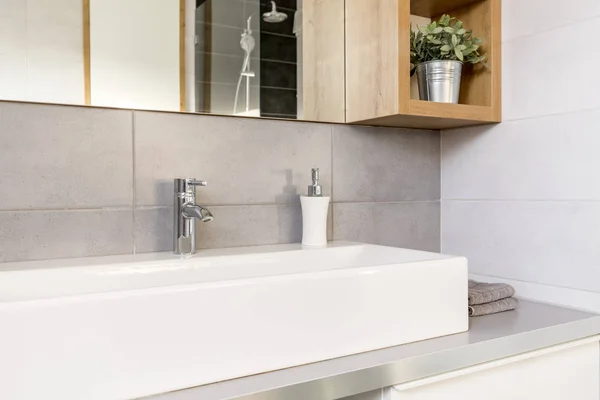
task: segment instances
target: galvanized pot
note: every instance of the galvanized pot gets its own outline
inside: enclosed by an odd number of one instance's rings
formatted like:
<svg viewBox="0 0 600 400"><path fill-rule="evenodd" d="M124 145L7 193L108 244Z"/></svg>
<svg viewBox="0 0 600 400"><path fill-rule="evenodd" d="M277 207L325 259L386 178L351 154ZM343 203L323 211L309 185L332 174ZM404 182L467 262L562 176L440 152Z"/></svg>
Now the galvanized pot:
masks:
<svg viewBox="0 0 600 400"><path fill-rule="evenodd" d="M419 90L419 96L421 100L426 100L435 102L454 103L458 103L459 99L462 68L462 62L449 60L447 61L432 61L424 62L418 65L416 70Z"/></svg>

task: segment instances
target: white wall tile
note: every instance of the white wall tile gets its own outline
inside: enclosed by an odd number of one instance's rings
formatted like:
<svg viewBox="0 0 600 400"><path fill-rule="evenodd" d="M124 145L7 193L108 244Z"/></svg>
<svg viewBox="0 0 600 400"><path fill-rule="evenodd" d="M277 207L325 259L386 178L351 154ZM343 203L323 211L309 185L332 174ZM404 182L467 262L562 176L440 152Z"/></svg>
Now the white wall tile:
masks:
<svg viewBox="0 0 600 400"><path fill-rule="evenodd" d="M27 3L27 20L38 24L47 25L56 25L83 28L83 2L79 0L20 0Z"/></svg>
<svg viewBox="0 0 600 400"><path fill-rule="evenodd" d="M598 85L588 77L596 71L600 55L589 52L588 38L595 37L596 26L600 19L600 3L596 0L503 0L503 95L504 121L501 125L444 131L442 137L442 251L467 256L471 271L482 276L502 278L566 290L600 292L600 179L600 161L597 150L600 146L600 98L596 94Z"/></svg>
<svg viewBox="0 0 600 400"><path fill-rule="evenodd" d="M509 41L524 36L536 34L562 26L600 16L600 1L596 0L503 0L502 4L503 30L503 41Z"/></svg>
<svg viewBox="0 0 600 400"><path fill-rule="evenodd" d="M27 44L26 37L27 39L27 26L22 18L8 16L6 17L0 17L0 54L8 54L24 50Z"/></svg>
<svg viewBox="0 0 600 400"><path fill-rule="evenodd" d="M52 23L42 24L30 23L27 28L27 51L32 52L45 51L52 52L55 59L62 60L72 60L83 61L83 37L82 28Z"/></svg>
<svg viewBox="0 0 600 400"><path fill-rule="evenodd" d="M27 78L25 73L27 66L27 55L26 51L13 51L15 52L0 53L0 100L26 100L26 92Z"/></svg>
<svg viewBox="0 0 600 400"><path fill-rule="evenodd" d="M24 0L0 0L0 18L17 19L24 18L26 14L27 7L27 2Z"/></svg>
<svg viewBox="0 0 600 400"><path fill-rule="evenodd" d="M27 100L52 103L79 104L84 104L84 76L83 41L82 28L50 23L44 24L35 22L28 24L27 37Z"/></svg>
<svg viewBox="0 0 600 400"><path fill-rule="evenodd" d="M82 1L78 0L0 0L0 71L4 78L0 78L0 99L59 103L82 104L84 100L83 35Z"/></svg>
<svg viewBox="0 0 600 400"><path fill-rule="evenodd" d="M600 183L598 183L600 136L597 127L600 120L600 109L594 111L573 113L540 118L505 122L495 126L486 126L444 131L442 135L442 171L442 199L549 199L600 200Z"/></svg>
<svg viewBox="0 0 600 400"><path fill-rule="evenodd" d="M485 275L469 274L469 278L481 282L506 283L513 286L519 298L539 302L550 304L559 305L564 307L583 310L594 313L600 313L600 293L548 285L487 276Z"/></svg>
<svg viewBox="0 0 600 400"><path fill-rule="evenodd" d="M468 257L470 273L493 276L583 290L600 291L600 202L508 202L442 201L442 252Z"/></svg>
<svg viewBox="0 0 600 400"><path fill-rule="evenodd" d="M600 108L600 97L595 89L597 85L594 76L600 62L600 52L590 51L590 40L596 36L598 27L598 19L593 19L559 28L536 35L523 38L517 41L512 41L503 45L503 105L504 121Z"/></svg>
<svg viewBox="0 0 600 400"><path fill-rule="evenodd" d="M179 2L156 0L144 0L144 6L137 0L103 0L90 2L91 89L91 100L93 105L129 108L180 111L179 69Z"/></svg>
<svg viewBox="0 0 600 400"><path fill-rule="evenodd" d="M26 1L22 0L0 0L0 99L7 100L26 100L27 64L26 40L27 36L26 14L27 12Z"/></svg>
<svg viewBox="0 0 600 400"><path fill-rule="evenodd" d="M26 14L26 3L22 0L0 0L0 99L15 100L23 99L25 95L27 55L26 50L26 40L27 26L25 22Z"/></svg>
<svg viewBox="0 0 600 400"><path fill-rule="evenodd" d="M23 100L45 103L49 103L83 105L85 100L84 91L83 71L84 67L83 62L79 63L62 63L49 57L44 54L37 53L28 57L28 76L26 88L26 98Z"/></svg>

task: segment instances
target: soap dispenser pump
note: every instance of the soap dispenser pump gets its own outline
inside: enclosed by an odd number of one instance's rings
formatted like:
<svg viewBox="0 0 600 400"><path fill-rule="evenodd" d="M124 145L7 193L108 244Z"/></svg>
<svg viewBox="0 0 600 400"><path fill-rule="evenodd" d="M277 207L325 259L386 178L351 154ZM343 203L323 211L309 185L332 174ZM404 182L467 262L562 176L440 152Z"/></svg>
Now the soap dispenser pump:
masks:
<svg viewBox="0 0 600 400"><path fill-rule="evenodd" d="M327 246L327 220L330 198L323 196L322 187L319 183L319 169L314 167L311 171L312 179L312 184L308 186L308 196L300 196L302 211L303 224L302 245L306 247L323 247Z"/></svg>

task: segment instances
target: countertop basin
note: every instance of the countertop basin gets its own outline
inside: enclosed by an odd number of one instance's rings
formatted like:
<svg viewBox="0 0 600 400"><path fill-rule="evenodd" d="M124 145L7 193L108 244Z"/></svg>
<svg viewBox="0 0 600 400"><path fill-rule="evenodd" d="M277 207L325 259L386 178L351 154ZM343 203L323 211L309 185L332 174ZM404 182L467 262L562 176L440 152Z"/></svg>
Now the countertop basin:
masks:
<svg viewBox="0 0 600 400"><path fill-rule="evenodd" d="M303 249L298 245L287 245L204 251L191 258L181 259L165 253L146 255L15 264L6 266L0 274L0 373L3 378L0 397L13 400L49 398L88 400L132 399L350 355L466 331L468 327L467 308L467 264L464 258L389 247L351 243L334 243L323 249Z"/></svg>

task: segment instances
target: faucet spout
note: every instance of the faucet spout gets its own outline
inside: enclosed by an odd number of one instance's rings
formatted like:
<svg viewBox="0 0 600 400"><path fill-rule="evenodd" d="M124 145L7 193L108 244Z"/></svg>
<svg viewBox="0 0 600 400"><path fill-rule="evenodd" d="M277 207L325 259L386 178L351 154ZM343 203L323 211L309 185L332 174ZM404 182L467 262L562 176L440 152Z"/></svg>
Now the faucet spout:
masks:
<svg viewBox="0 0 600 400"><path fill-rule="evenodd" d="M189 256L196 252L196 220L203 222L209 222L214 220L212 213L205 207L196 204L196 187L202 187L207 185L207 182L190 178L179 178L174 180L174 214L173 237L173 252L177 255Z"/></svg>
<svg viewBox="0 0 600 400"><path fill-rule="evenodd" d="M214 220L214 217L210 211L206 208L202 206L194 204L185 204L182 209L182 215L186 218L196 218L202 222L210 222Z"/></svg>

